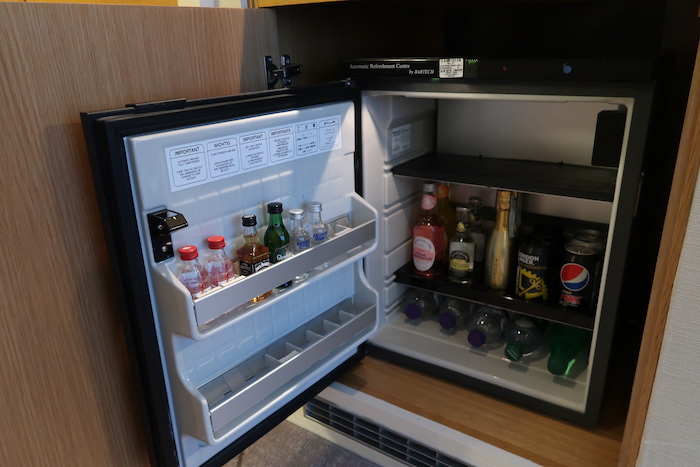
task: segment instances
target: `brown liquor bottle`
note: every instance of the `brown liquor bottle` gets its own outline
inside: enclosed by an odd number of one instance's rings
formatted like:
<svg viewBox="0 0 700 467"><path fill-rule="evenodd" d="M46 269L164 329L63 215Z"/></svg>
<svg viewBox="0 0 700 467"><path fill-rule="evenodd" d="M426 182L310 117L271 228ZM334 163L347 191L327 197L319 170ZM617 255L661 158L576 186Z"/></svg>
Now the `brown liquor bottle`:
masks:
<svg viewBox="0 0 700 467"><path fill-rule="evenodd" d="M245 244L236 251L239 259L241 273L244 277L251 275L270 265L269 254L269 250L266 246L259 243L258 233L256 229L257 220L254 214L242 216L242 224L244 228L244 233L243 235ZM268 291L252 299L251 302L258 302L270 296L273 291Z"/></svg>

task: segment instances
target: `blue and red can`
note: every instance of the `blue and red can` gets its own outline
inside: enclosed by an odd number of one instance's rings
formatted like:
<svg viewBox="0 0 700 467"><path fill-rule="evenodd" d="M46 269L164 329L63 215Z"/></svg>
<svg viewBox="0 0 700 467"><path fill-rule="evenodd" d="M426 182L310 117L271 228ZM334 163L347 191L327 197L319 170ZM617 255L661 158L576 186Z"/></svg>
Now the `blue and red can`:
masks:
<svg viewBox="0 0 700 467"><path fill-rule="evenodd" d="M596 306L598 280L596 276L599 269L600 254L593 247L577 242L571 242L566 245L562 266L559 273L561 290L559 298L559 305L564 308L587 313L592 311Z"/></svg>

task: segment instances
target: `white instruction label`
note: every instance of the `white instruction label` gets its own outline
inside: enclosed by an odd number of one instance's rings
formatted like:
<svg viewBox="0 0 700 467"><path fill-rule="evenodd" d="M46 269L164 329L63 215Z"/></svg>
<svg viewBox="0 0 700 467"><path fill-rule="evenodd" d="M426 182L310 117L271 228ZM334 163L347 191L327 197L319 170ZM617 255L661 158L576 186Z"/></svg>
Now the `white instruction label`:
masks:
<svg viewBox="0 0 700 467"><path fill-rule="evenodd" d="M229 138L208 143L207 148L209 168L209 172L213 178L224 176L236 173L240 168L238 153L238 145L235 138Z"/></svg>
<svg viewBox="0 0 700 467"><path fill-rule="evenodd" d="M447 58L445 59L439 59L439 78L464 78L464 58Z"/></svg>
<svg viewBox="0 0 700 467"><path fill-rule="evenodd" d="M205 180L208 174L206 166L206 153L202 144L196 144L168 150L168 158L173 184L178 190L192 184L197 184Z"/></svg>
<svg viewBox="0 0 700 467"><path fill-rule="evenodd" d="M410 149L411 137L411 124L408 124L395 128L391 130L392 136L392 155L397 155L397 154Z"/></svg>
<svg viewBox="0 0 700 467"><path fill-rule="evenodd" d="M225 136L209 140L193 142L189 144L165 148L166 160L169 172L171 192L178 191L284 162L297 158L301 158L333 150L342 147L340 115L313 120L300 122L288 126L264 128L255 131Z"/></svg>
<svg viewBox="0 0 700 467"><path fill-rule="evenodd" d="M268 130L268 136L271 162L281 162L294 157L294 132L292 126Z"/></svg>

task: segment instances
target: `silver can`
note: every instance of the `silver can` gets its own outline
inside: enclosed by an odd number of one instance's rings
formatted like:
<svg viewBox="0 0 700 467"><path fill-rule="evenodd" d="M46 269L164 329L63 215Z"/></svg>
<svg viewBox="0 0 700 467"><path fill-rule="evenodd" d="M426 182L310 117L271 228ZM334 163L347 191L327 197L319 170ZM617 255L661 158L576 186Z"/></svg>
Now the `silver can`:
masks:
<svg viewBox="0 0 700 467"><path fill-rule="evenodd" d="M595 250L597 254L602 256L606 247L606 238L602 232L592 229L583 229L575 232L571 242L579 243L590 246Z"/></svg>

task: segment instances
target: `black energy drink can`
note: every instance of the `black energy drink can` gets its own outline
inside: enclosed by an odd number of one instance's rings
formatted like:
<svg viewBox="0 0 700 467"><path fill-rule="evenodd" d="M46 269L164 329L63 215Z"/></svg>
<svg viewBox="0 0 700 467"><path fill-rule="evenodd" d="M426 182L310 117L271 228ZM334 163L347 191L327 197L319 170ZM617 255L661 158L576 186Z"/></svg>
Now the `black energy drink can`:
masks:
<svg viewBox="0 0 700 467"><path fill-rule="evenodd" d="M559 273L561 290L559 298L559 305L564 308L577 310L586 313L594 307L597 296L597 281L596 274L599 268L599 254L594 247L575 241L571 241L566 246L562 265Z"/></svg>
<svg viewBox="0 0 700 467"><path fill-rule="evenodd" d="M552 255L552 244L539 235L533 235L521 245L518 251L516 274L516 282L515 293L518 298L529 301L540 301L545 302L549 300L550 294L550 267Z"/></svg>

